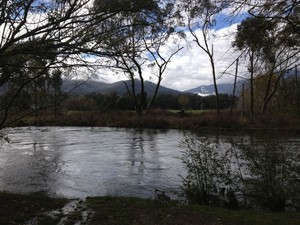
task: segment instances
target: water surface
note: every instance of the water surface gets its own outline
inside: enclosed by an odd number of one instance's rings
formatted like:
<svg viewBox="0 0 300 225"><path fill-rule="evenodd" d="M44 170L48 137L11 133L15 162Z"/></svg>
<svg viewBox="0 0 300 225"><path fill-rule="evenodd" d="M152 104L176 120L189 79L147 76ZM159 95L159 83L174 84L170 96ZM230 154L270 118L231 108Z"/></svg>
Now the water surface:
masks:
<svg viewBox="0 0 300 225"><path fill-rule="evenodd" d="M174 198L181 185L180 175L184 175L183 166L179 158L182 150L178 146L179 142L183 137L183 132L175 130L151 130L112 128L60 127L23 127L21 128L12 128L5 130L11 143L3 142L0 151L0 190L21 193L28 192L43 191L51 195L70 197L82 197L101 195L134 196L148 198L153 198L155 188L165 191Z"/></svg>

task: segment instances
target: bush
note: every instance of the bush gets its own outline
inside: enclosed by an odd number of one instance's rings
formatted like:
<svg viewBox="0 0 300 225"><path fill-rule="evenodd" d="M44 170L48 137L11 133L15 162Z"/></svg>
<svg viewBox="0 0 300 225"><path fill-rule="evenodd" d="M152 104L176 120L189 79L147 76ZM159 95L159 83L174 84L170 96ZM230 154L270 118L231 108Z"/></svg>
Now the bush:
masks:
<svg viewBox="0 0 300 225"><path fill-rule="evenodd" d="M187 170L187 176L182 178L183 184L182 188L186 197L189 202L204 205L221 206L229 208L237 208L242 205L245 207L279 212L288 209L295 210L299 210L300 204L300 154L298 150L299 145L285 145L274 140L264 140L264 143L255 144L249 141L237 143L231 140L226 141L215 138L198 138L186 136L180 145L185 150L182 156L182 161Z"/></svg>
<svg viewBox="0 0 300 225"><path fill-rule="evenodd" d="M234 193L231 188L229 182L229 177L231 172L230 165L230 161L227 151L220 151L220 142L207 138L202 138L198 139L189 137L186 136L180 145L185 151L181 159L187 170L187 178L182 178L183 182L183 186L182 188L187 199L191 203L197 203L202 205L219 206L226 205L233 208L238 206L230 206L233 201L238 202L234 200L235 198ZM229 190L231 197L228 196Z"/></svg>

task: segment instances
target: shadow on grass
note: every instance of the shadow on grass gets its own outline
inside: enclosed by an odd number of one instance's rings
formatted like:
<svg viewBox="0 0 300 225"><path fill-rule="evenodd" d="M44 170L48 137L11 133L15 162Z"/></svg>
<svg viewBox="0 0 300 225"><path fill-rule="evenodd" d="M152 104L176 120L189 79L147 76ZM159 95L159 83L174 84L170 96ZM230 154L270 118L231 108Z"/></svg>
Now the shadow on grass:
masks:
<svg viewBox="0 0 300 225"><path fill-rule="evenodd" d="M240 211L227 210L218 208L193 205L185 205L174 202L161 202L157 200L149 200L134 198L112 197L97 197L87 198L86 201L80 203L80 206L65 220L59 223L64 216L63 207L67 204L69 204L71 200L59 198L50 198L40 193L35 193L28 195L24 195L5 193L0 193L0 225L20 224L24 224L32 218L38 218L35 224L39 225L64 224L75 224L76 221L80 221L84 211L89 210L93 213L88 214L83 224L90 225L108 224L123 225L133 225L137 224L142 225L160 225L199 224L203 225L222 224L227 225L231 224L236 225L250 225L254 224L259 225L283 225L287 224L292 225L300 224L300 213L267 213L239 210ZM61 217L54 218L48 215L53 211L60 211Z"/></svg>
<svg viewBox="0 0 300 225"><path fill-rule="evenodd" d="M131 225L135 224L144 225L148 225L152 224L159 225L174 225L189 224L194 225L198 224L205 225L219 224L230 225L228 224L237 225L269 225L300 224L300 213L261 213L250 211L239 210L237 211L218 208L193 205L185 205L174 202L162 202L155 200L147 200L134 198L96 197L94 198L88 198L86 202L88 207L94 210L94 215L90 220L90 224L104 224Z"/></svg>
<svg viewBox="0 0 300 225"><path fill-rule="evenodd" d="M0 193L0 225L19 224L23 224L30 219L37 217L42 214L49 211L62 208L70 200L59 198L52 198L48 197L43 193L35 193L23 195L18 194L4 193Z"/></svg>

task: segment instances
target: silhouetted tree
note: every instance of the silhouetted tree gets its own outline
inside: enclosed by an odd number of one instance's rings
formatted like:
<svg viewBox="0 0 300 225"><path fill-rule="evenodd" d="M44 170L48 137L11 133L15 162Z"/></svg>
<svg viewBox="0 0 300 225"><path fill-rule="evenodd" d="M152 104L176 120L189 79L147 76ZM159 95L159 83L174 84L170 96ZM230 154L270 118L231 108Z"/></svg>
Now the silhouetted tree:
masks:
<svg viewBox="0 0 300 225"><path fill-rule="evenodd" d="M165 70L173 55L177 53L181 48L176 49L169 54L164 53L161 49L169 38L176 30L170 25L173 12L173 5L172 1L150 1L125 1L128 11L119 14L114 17L114 22L108 21L106 27L112 31L105 43L106 50L113 60L107 62L115 71L125 73L131 82L130 86L125 83L128 92L133 102L137 115L141 116L148 111L156 98L162 77ZM146 66L150 66L155 70L154 74L157 78L156 85L156 89L154 94L148 102L146 97L145 86L145 78L146 80L145 69ZM96 1L94 7L96 11L105 9L109 11L113 11L116 9L109 4L101 4L101 1ZM140 93L137 93L136 86L138 82L140 86ZM123 29L113 29L116 25ZM115 0L113 4L117 5L119 1Z"/></svg>

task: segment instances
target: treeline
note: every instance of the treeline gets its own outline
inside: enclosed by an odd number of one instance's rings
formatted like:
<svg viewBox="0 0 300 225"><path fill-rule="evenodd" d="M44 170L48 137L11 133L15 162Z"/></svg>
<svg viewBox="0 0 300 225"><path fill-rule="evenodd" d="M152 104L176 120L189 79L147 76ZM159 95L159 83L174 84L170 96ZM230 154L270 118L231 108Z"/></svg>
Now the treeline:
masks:
<svg viewBox="0 0 300 225"><path fill-rule="evenodd" d="M134 104L129 95L119 96L115 93L106 94L98 93L90 93L92 94L80 95L76 95L70 96L64 100L63 107L68 110L84 111L89 110L134 110ZM206 110L215 108L215 96L210 96L202 97L196 94L184 94L180 95L164 94L159 94L156 99L152 107L153 109L174 110L190 109L197 110ZM232 96L225 94L220 94L220 103L221 109L226 109L231 107L232 101ZM235 103L237 100L235 97ZM148 101L152 98L150 97Z"/></svg>
<svg viewBox="0 0 300 225"><path fill-rule="evenodd" d="M27 87L22 89L20 93L16 95L19 89L18 83L15 82L10 85L8 90L0 96L0 109L5 110L9 107L16 111L30 111L35 112L41 109L52 110L56 113L60 110L73 110L77 111L100 110L135 110L134 100L130 94L120 96L114 92L108 94L100 93L91 93L83 95L76 95L71 93L66 93L61 90L62 80L60 71L56 71L53 77L41 77ZM277 85L277 91L273 96L268 109L269 112L296 114L300 112L300 90L299 92L300 83L299 79L295 76L282 77L279 83L275 83L276 75L274 75L274 79L269 86ZM184 93L177 95L176 94L158 94L155 101L152 104L152 109L175 110L189 109L196 110L208 110L215 109L215 100L216 96L213 95L204 97L196 94ZM237 109L249 114L251 103L251 93L250 84L245 83L244 89L240 95L233 98L228 94L219 94L219 105L220 109ZM260 88L268 81L266 77L261 76L256 78L253 83L255 104L254 105L254 111L259 112L263 101L264 93ZM152 97L145 94L146 101L143 107L146 109ZM13 102L10 101L11 96L17 95Z"/></svg>

